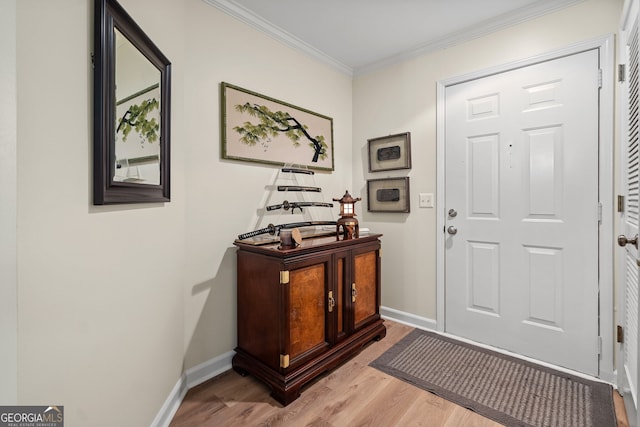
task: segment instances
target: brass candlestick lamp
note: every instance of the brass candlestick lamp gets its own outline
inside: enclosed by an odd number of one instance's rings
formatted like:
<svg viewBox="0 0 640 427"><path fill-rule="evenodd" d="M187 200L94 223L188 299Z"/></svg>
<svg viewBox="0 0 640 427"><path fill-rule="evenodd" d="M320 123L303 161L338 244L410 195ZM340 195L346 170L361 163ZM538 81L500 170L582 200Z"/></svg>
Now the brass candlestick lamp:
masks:
<svg viewBox="0 0 640 427"><path fill-rule="evenodd" d="M338 219L336 229L336 239L340 241L341 229L342 228L343 241L359 237L359 228L358 221L355 217L355 203L361 200L361 198L354 199L349 193L347 189L344 195L341 199L333 198L333 201L336 201L340 203L340 213L341 217Z"/></svg>

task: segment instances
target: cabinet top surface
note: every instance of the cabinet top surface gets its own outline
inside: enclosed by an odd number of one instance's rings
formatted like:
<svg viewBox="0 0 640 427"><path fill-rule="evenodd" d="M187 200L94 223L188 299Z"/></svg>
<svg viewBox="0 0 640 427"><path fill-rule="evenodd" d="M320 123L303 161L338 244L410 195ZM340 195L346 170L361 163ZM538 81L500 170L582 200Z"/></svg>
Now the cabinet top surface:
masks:
<svg viewBox="0 0 640 427"><path fill-rule="evenodd" d="M278 243L257 246L255 245L243 243L240 241L233 242L239 249L262 253L270 255L294 255L326 249L347 248L351 246L376 241L383 234L369 234L355 239L343 240L337 240L335 235L305 239L301 243L298 247L290 249L280 249Z"/></svg>

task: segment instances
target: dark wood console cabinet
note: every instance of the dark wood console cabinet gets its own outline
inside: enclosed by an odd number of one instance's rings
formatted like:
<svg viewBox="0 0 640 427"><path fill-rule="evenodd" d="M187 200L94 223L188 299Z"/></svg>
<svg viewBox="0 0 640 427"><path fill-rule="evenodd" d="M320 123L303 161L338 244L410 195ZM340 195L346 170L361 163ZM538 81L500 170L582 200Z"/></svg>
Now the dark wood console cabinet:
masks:
<svg viewBox="0 0 640 427"><path fill-rule="evenodd" d="M380 315L380 235L369 235L355 239L337 241L335 236L306 239L295 249L279 250L278 245L256 246L237 241L237 347L232 363L234 369L242 375L251 374L269 385L273 397L285 406L299 397L301 387L322 373L335 367L357 353L370 341L382 339L387 333Z"/></svg>

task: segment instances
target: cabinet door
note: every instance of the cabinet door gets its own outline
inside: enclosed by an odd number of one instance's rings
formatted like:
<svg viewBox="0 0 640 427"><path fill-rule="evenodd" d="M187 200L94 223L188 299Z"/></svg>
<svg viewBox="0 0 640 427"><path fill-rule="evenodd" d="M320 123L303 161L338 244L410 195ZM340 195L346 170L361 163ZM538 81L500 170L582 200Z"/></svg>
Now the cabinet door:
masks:
<svg viewBox="0 0 640 427"><path fill-rule="evenodd" d="M351 302L353 309L354 328L357 329L367 324L368 322L379 318L379 291L380 275L379 252L379 246L368 246L363 248L355 249L352 252L352 263L353 267L351 289Z"/></svg>
<svg viewBox="0 0 640 427"><path fill-rule="evenodd" d="M273 369L279 369L280 365L281 343L281 331L282 321L280 315L282 311L282 286L279 281L282 264L277 260L247 251L240 250L237 255L237 336L239 349L264 363Z"/></svg>
<svg viewBox="0 0 640 427"><path fill-rule="evenodd" d="M299 263L288 265L289 277L289 283L284 285L285 312L285 327L283 355L289 359L291 367L299 364L325 350L328 345L327 334L327 320L328 290L330 275L330 257L322 257L321 259L315 258L312 263Z"/></svg>

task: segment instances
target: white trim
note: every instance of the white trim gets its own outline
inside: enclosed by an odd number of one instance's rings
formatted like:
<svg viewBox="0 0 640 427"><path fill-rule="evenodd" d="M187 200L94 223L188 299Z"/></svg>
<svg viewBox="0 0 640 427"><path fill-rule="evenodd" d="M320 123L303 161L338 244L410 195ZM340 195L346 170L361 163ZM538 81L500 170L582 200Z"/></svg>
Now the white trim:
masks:
<svg viewBox="0 0 640 427"><path fill-rule="evenodd" d="M476 39L504 29L539 17L582 2L586 0L548 0L534 3L526 7L518 9L510 13L502 15L485 21L466 29L452 33L423 45L415 49L404 52L398 54L370 64L360 67L355 70L354 74L358 76L395 64L439 50Z"/></svg>
<svg viewBox="0 0 640 427"><path fill-rule="evenodd" d="M235 351L229 351L210 360L187 370L185 373L187 389L190 389L232 368L232 359L235 354Z"/></svg>
<svg viewBox="0 0 640 427"><path fill-rule="evenodd" d="M637 3L632 0L626 0L623 6L619 28L620 31L628 31L631 24L632 26L631 18L632 20L633 15L639 13L633 8L637 7Z"/></svg>
<svg viewBox="0 0 640 427"><path fill-rule="evenodd" d="M170 393L151 425L153 427L168 427L188 391L192 388L206 381L231 369L232 365L231 363L235 352L230 351L194 367L187 370L180 378Z"/></svg>
<svg viewBox="0 0 640 427"><path fill-rule="evenodd" d="M438 80L436 90L436 205L438 208L436 211L436 311L437 331L444 332L445 325L445 276L444 272L445 262L445 234L445 199L444 194L445 184L444 180L445 150L445 94L446 88L449 84Z"/></svg>
<svg viewBox="0 0 640 427"><path fill-rule="evenodd" d="M492 67L471 73L442 80L437 82L437 121L436 125L437 139L437 196L436 205L441 207L436 214L436 247L440 249L436 251L436 283L437 331L445 331L445 279L444 274L445 260L444 256L445 198L444 168L445 162L445 90L449 86L578 53L589 50L598 49L600 53L600 65L603 72L603 83L600 95L600 116L599 191L603 214L600 230L599 255L600 287L600 325L603 345L599 371L601 380L615 382L614 359L614 337L613 242L614 231L613 224L613 173L614 129L614 87L615 75L614 52L614 36L610 34L590 40L574 44L565 48L517 61Z"/></svg>
<svg viewBox="0 0 640 427"><path fill-rule="evenodd" d="M426 318L409 313L404 312L387 307L381 306L380 311L381 316L385 319L393 320L392 321L421 329L434 330L436 329L436 321L433 319Z"/></svg>
<svg viewBox="0 0 640 427"><path fill-rule="evenodd" d="M151 424L151 427L168 427L172 420L187 392L185 377L183 374L173 388L160 410Z"/></svg>
<svg viewBox="0 0 640 427"><path fill-rule="evenodd" d="M594 49L606 49L607 45L611 46L614 39L614 34L607 34L589 40L575 43L559 49L519 60L514 61L461 75L437 81L437 85L445 87L501 73L567 56ZM614 67L612 62L609 66Z"/></svg>
<svg viewBox="0 0 640 427"><path fill-rule="evenodd" d="M335 59L328 54L318 49L285 30L277 26L232 0L202 0L208 4L285 44L306 54L350 76L360 75L420 56L489 34L585 1L586 0L542 0L512 12L479 23L470 28L455 32L412 49L355 69Z"/></svg>
<svg viewBox="0 0 640 427"><path fill-rule="evenodd" d="M599 173L599 180L600 202L602 206L602 218L599 237L599 251L600 329L603 342L599 370L599 378L616 384L615 357L614 350L616 343L615 331L614 264L614 195L615 107L615 85L616 77L615 54L615 43L613 35L608 35L599 46L600 58L600 66L602 70L602 87L600 92Z"/></svg>
<svg viewBox="0 0 640 427"><path fill-rule="evenodd" d="M190 389L199 385L210 379L227 371L232 368L232 359L235 354L235 351L230 351L201 364L189 369L182 375L173 388L151 425L153 427L168 427L187 393ZM432 319L425 318L386 307L381 307L380 310L382 316L387 319L421 329L435 329L435 321Z"/></svg>
<svg viewBox="0 0 640 427"><path fill-rule="evenodd" d="M206 3L243 22L280 42L304 53L350 76L353 76L353 69L342 63L283 29L273 24L244 7L229 0L202 0Z"/></svg>
<svg viewBox="0 0 640 427"><path fill-rule="evenodd" d="M1 0L0 5L0 66L0 237L0 300L0 372L0 400L1 404L16 405L18 400L18 345L17 250L17 85L16 8L17 0Z"/></svg>
<svg viewBox="0 0 640 427"><path fill-rule="evenodd" d="M189 390L220 374L224 373L232 368L232 359L235 354L235 351L230 351L194 367L187 370L180 378L174 386L152 423L150 427L168 427ZM435 321L432 319L425 318L386 307L381 307L380 310L382 317L403 324L421 329L435 329Z"/></svg>

